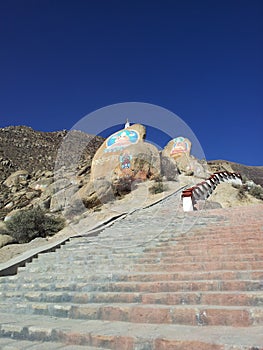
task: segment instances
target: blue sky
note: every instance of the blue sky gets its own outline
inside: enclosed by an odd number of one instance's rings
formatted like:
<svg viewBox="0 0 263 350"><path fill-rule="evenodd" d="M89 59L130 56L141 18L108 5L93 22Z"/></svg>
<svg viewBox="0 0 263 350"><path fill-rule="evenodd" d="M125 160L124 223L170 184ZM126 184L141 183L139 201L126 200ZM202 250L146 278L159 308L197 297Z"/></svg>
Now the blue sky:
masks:
<svg viewBox="0 0 263 350"><path fill-rule="evenodd" d="M90 112L111 104L134 101L155 104L170 110L184 120L195 134L202 146L207 159L225 159L249 165L263 165L263 1L252 0L204 1L184 0L142 1L66 0L1 0L0 5L0 127L11 125L28 125L37 130L48 131L71 129L75 123Z"/></svg>

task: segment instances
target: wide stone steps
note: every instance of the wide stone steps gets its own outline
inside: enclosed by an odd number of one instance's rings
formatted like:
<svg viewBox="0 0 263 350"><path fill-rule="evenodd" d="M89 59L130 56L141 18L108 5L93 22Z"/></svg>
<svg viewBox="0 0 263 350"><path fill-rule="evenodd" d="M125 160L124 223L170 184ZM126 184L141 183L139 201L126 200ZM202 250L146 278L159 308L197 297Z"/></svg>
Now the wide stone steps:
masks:
<svg viewBox="0 0 263 350"><path fill-rule="evenodd" d="M19 270L18 275L0 278L0 335L14 340L18 344L21 339L32 342L49 342L53 345L62 344L62 349L72 344L86 349L90 346L103 349L124 350L263 350L263 227L262 206L254 208L256 220L251 209L212 210L203 213L180 214L174 222L170 220L173 213L173 202L170 198L169 207L161 209L155 218L151 219L152 208L134 213L101 232L97 237L76 237L53 253L43 254ZM182 229L187 216L190 230ZM237 224L241 215L246 224Z"/></svg>
<svg viewBox="0 0 263 350"><path fill-rule="evenodd" d="M83 349L89 349L85 346L94 346L102 349L121 350L234 350L262 350L263 339L262 326L246 327L218 326L202 327L166 324L145 324L115 321L117 322L93 320L78 320L62 318L59 323L56 318L48 316L44 318L40 315L26 315L22 318L10 315L7 318L5 314L0 313L1 335L7 337L14 339L18 339L18 347L22 339L38 340L40 345L42 341L48 342L53 345L55 343L60 342L64 344L79 345L83 345ZM39 350L42 348L35 348Z"/></svg>

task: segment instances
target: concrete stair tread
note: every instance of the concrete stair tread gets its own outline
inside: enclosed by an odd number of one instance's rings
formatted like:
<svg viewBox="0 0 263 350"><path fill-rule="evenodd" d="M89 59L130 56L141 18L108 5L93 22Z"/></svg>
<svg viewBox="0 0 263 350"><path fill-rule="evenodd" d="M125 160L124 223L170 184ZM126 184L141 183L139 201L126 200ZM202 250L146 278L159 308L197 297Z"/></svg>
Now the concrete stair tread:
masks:
<svg viewBox="0 0 263 350"><path fill-rule="evenodd" d="M187 349L187 347L182 347L189 345L188 349L203 349L202 344L212 346L204 349L216 349L220 350L225 348L219 347L211 347L217 345L232 346L236 349L252 349L252 347L262 349L263 337L262 326L246 327L212 327L201 327L177 325L157 324L135 324L123 322L118 322L91 320L82 320L62 319L58 321L56 318L47 316L27 315L17 318L16 315L9 315L0 313L0 328L1 336L17 338L32 339L45 340L61 342L69 342L77 344L81 341L83 345L85 344L100 347L103 343L105 348L116 350L123 349L135 349L136 344L147 344L149 349L161 349L162 342L173 344L177 343L177 347L162 347L162 349Z"/></svg>

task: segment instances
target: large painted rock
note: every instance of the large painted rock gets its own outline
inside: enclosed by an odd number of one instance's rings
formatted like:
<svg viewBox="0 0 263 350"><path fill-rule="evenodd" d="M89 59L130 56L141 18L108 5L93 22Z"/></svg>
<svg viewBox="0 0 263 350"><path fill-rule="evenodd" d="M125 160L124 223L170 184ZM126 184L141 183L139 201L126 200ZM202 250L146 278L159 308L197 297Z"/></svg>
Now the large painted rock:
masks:
<svg viewBox="0 0 263 350"><path fill-rule="evenodd" d="M190 156L191 147L191 143L190 140L184 137L180 136L180 137L175 138L168 142L168 143L164 149L163 151L163 155L166 156L173 157L171 158L177 159L186 155L186 156Z"/></svg>
<svg viewBox="0 0 263 350"><path fill-rule="evenodd" d="M92 203L96 203L95 194L103 203L113 199L117 196L131 191L135 182L144 181L148 179L153 179L160 175L160 157L158 149L154 146L144 141L146 132L145 127L139 124L135 124L113 134L105 140L94 156L91 168L90 183L80 190L80 196L89 208L88 198L91 198Z"/></svg>
<svg viewBox="0 0 263 350"><path fill-rule="evenodd" d="M190 140L184 137L180 136L175 138L168 142L168 143L162 152L162 157L169 157L176 161L177 166L180 171L188 172L191 171L191 158L190 154L191 150L191 144Z"/></svg>

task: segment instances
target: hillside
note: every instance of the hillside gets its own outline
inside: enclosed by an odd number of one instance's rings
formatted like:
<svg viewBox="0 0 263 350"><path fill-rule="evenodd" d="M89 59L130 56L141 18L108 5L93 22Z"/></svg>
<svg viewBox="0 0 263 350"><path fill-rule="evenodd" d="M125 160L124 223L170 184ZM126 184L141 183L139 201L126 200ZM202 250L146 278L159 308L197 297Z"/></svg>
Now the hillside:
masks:
<svg viewBox="0 0 263 350"><path fill-rule="evenodd" d="M4 128L0 128L0 182L12 173L18 170L26 170L30 173L39 171L40 170L44 171L47 170L52 171L54 168L58 150L63 140L68 133L66 130L51 132L46 132L36 131L29 127L25 126L11 126ZM89 146L89 152L94 153L101 143L103 139L96 137ZM78 140L80 136L85 134L78 132Z"/></svg>
<svg viewBox="0 0 263 350"><path fill-rule="evenodd" d="M76 167L75 171L81 170L88 175L92 158L96 151L103 141L102 137L95 137L79 131L71 131L70 133L65 130L54 132L44 132L36 131L29 127L25 126L12 126L0 129L0 219L3 219L9 212L34 205L39 205L46 209L50 209L50 203L54 192L54 188L48 188L54 182L55 174L55 169L59 166L66 166L64 173L69 172L72 164ZM76 147L83 150L79 157L77 164L73 163Z"/></svg>

